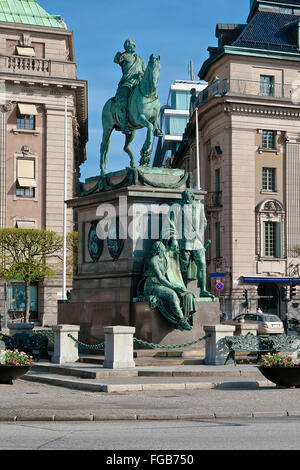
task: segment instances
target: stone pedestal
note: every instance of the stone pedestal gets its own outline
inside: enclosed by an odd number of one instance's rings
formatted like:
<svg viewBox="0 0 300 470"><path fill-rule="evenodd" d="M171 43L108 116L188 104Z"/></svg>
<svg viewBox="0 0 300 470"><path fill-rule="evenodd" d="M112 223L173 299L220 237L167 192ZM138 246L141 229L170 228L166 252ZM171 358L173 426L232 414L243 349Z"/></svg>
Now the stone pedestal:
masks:
<svg viewBox="0 0 300 470"><path fill-rule="evenodd" d="M144 264L154 242L159 239L161 226L159 213L167 213L171 204L182 199L182 192L192 186L190 175L179 169L172 170L161 168L141 168L134 170L125 170L102 177L90 178L80 189L80 196L68 202L68 206L73 208L77 218L79 235L78 268L73 284L70 303L58 304L58 324L80 324L80 341L87 344L97 344L104 340L104 327L111 325L119 325L136 327L136 336L140 339L159 344L179 344L195 340L204 335L202 324L219 323L220 308L218 302L200 302L195 317L195 326L191 332L179 332L156 311L150 311L147 303L138 304L132 301L138 294L138 286L143 277ZM109 236L102 241L90 239L101 220L101 226L104 220L110 224ZM203 200L205 191L195 191L196 200ZM114 216L108 216L107 208L113 208ZM134 219L139 214L139 224L134 225ZM119 223L119 231L115 228ZM199 288L194 294L199 294Z"/></svg>
<svg viewBox="0 0 300 470"><path fill-rule="evenodd" d="M78 343L68 336L70 333L74 339L78 341L78 334L81 326L73 325L56 325L51 328L54 333L54 353L51 359L52 362L58 364L71 363L78 362L79 358L78 351Z"/></svg>
<svg viewBox="0 0 300 470"><path fill-rule="evenodd" d="M137 302L133 304L133 310L132 322L136 328L136 338L144 340L155 344L166 345L179 345L192 342L204 337L205 333L203 325L214 325L219 323L220 317L220 305L218 300L213 302L209 299L202 299L201 302L197 302L197 311L194 315L194 323L192 331L181 331L177 329L164 318L158 309L151 310L147 302ZM205 341L201 341L185 348L185 350L194 349L205 349Z"/></svg>
<svg viewBox="0 0 300 470"><path fill-rule="evenodd" d="M105 359L103 365L104 368L115 369L129 369L135 367L135 363L133 359L133 336L135 332L135 327L117 326L112 326L104 328L105 340Z"/></svg>
<svg viewBox="0 0 300 470"><path fill-rule="evenodd" d="M210 365L224 365L229 352L227 347L223 344L223 338L227 336L233 336L235 331L235 326L227 325L205 325L204 328L205 334L209 334L211 335L206 341L206 345L205 364Z"/></svg>

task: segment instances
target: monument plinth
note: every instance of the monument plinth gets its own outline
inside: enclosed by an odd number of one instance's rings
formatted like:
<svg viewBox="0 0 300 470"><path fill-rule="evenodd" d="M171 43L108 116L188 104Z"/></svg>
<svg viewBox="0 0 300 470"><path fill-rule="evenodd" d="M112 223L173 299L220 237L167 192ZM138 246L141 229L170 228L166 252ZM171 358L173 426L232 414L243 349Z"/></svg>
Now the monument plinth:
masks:
<svg viewBox="0 0 300 470"><path fill-rule="evenodd" d="M163 317L157 308L151 309L141 293L141 284L144 278L144 267L154 242L160 239L163 214L167 213L170 206L181 200L183 191L190 188L193 184L191 174L179 169L173 169L139 167L134 169L128 169L89 179L77 188L78 196L68 202L68 207L72 207L76 215L78 226L78 266L69 303L60 303L58 309L58 324L77 324L81 326L80 340L88 344L96 344L104 340L104 327L114 325L132 326L136 328L136 337L157 344L182 344L204 336L202 325L219 323L220 308L218 300L209 298L196 300L196 311L194 315L194 325L192 331L180 331ZM196 281L188 285L197 298L200 292ZM202 201L205 191L194 191L196 201Z"/></svg>

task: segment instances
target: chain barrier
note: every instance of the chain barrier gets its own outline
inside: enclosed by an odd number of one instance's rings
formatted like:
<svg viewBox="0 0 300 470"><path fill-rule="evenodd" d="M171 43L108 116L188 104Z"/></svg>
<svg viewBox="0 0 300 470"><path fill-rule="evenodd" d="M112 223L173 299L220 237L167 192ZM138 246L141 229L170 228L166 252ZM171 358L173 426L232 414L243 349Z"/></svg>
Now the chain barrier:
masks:
<svg viewBox="0 0 300 470"><path fill-rule="evenodd" d="M133 338L134 342L136 342L143 345L146 345L152 348L165 349L176 349L185 347L193 345L200 342L201 341L205 340L211 336L211 334L209 334L201 338L200 338L191 342L185 343L178 345L161 345L152 343L142 340L135 338Z"/></svg>
<svg viewBox="0 0 300 470"><path fill-rule="evenodd" d="M191 342L185 343L178 345L161 345L148 342L134 337L133 341L139 344L146 346L148 346L154 349L156 348L161 349L176 349L185 347L193 345L205 340L210 337L211 337L211 334L207 334L207 335ZM68 338L69 337L73 340L79 345L88 349L96 350L99 349L104 349L105 343L105 342L94 345L88 345L79 341L70 334L68 334Z"/></svg>
<svg viewBox="0 0 300 470"><path fill-rule="evenodd" d="M104 349L105 342L94 345L89 345L82 342L75 338L70 334L68 334L68 338L69 337L77 343L78 345L83 347L87 349L95 350L100 349Z"/></svg>

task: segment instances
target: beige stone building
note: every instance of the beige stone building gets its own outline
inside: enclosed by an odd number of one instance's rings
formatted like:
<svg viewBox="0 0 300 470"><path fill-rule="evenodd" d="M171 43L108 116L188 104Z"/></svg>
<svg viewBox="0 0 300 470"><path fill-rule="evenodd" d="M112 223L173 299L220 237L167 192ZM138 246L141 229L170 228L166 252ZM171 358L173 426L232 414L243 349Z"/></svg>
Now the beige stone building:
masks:
<svg viewBox="0 0 300 470"><path fill-rule="evenodd" d="M290 299L290 287L300 284L300 53L299 44L300 0L251 0L249 18L245 24L218 24L216 28L218 47L208 47L210 56L204 63L199 73L199 78L208 82L208 87L198 96L198 116L201 187L207 191L206 204L208 223L208 237L213 242L208 250L208 285L214 293L216 280L222 280L226 288L221 293L222 308L227 315L234 316L247 308L254 313L258 306L265 312L276 313L283 318L288 308L290 317L300 317L299 299L296 294ZM181 168L192 168L197 179L196 117L196 111L186 129L183 141L175 157L174 166ZM285 300L286 289L289 302ZM246 290L248 305L244 296Z"/></svg>
<svg viewBox="0 0 300 470"><path fill-rule="evenodd" d="M72 197L80 166L85 158L85 147L87 140L87 82L77 78L74 50L73 34L59 17L50 15L33 0L0 2L0 202L0 228L33 228L51 230L61 235L63 231L65 131L65 122L67 131L67 199ZM58 278L31 288L31 319L45 325L56 323L57 302L62 292L62 280ZM24 288L21 283L11 283L7 289L7 307L10 312L21 311L24 306ZM67 222L67 232L72 232L74 228L72 211L68 209ZM4 308L4 290L0 286L1 308L2 313Z"/></svg>

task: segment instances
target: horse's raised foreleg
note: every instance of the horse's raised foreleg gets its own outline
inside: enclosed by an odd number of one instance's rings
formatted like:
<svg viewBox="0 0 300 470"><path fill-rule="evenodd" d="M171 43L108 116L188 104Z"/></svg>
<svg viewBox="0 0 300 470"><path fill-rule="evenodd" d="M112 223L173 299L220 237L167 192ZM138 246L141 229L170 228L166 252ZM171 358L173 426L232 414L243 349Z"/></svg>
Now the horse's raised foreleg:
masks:
<svg viewBox="0 0 300 470"><path fill-rule="evenodd" d="M146 128L147 128L147 132L146 139L140 153L141 155L140 165L145 165L149 166L150 162L150 154L149 149L152 143L153 137L153 124L147 120L145 116L141 114L139 117L139 121L142 126Z"/></svg>
<svg viewBox="0 0 300 470"><path fill-rule="evenodd" d="M101 176L105 175L108 158L108 155L110 144L111 135L113 128L104 128L103 131L103 136L101 145L100 150L100 164Z"/></svg>
<svg viewBox="0 0 300 470"><path fill-rule="evenodd" d="M126 139L124 147L124 151L129 155L130 159L130 164L131 168L135 168L136 166L135 158L132 152L131 151L130 147L129 147L135 136L136 132L134 129L131 134L126 134Z"/></svg>

